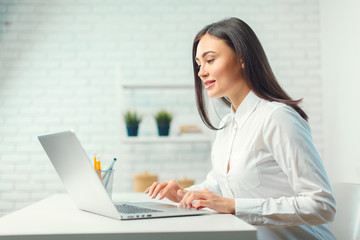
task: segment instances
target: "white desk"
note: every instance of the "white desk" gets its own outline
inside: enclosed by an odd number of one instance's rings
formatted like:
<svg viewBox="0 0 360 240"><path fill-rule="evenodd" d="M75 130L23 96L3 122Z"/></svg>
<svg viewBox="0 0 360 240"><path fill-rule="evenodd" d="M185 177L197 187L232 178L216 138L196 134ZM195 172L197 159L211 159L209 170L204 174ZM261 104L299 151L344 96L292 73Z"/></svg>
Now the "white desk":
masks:
<svg viewBox="0 0 360 240"><path fill-rule="evenodd" d="M256 239L256 228L252 226L232 215L224 214L214 214L198 216L163 218L144 219L138 220L118 220L82 211L77 208L67 194L57 194L43 200L27 207L0 218L0 239L34 239L39 240L44 239L48 240L55 239L99 239L103 240L112 239L177 239L204 239L209 240L214 239L219 240L232 239ZM143 194L123 194L112 197L118 201L137 201L150 200L147 196Z"/></svg>

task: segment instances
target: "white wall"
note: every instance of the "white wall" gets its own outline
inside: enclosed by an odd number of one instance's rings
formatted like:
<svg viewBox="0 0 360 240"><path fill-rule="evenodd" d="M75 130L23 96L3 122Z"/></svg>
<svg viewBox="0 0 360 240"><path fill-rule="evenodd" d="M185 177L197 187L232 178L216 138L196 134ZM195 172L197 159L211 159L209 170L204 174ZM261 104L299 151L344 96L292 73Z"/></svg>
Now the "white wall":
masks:
<svg viewBox="0 0 360 240"><path fill-rule="evenodd" d="M75 130L89 155L95 151L103 155L106 161L115 156L119 158L114 186L116 191L130 191L132 187L132 176L146 169L159 175L160 179L190 177L200 181L206 175L209 150L206 144L159 145L137 144L124 144L119 140L126 134L121 115L124 106L138 109L146 118L140 128L140 135L156 135L155 126L151 117L152 113L160 108L167 108L175 113L173 134L177 133L175 125L198 120L192 91L128 91L122 95L117 87L120 81L175 82L192 83L191 48L193 37L206 24L230 16L237 16L250 24L262 42L279 81L294 99L304 97L303 105L310 117L314 140L319 152L323 154L323 131L322 96L320 72L319 5L316 0L274 0L264 1L226 0L174 1L160 0L156 1L140 0L60 0L56 1L40 0L0 0L0 216L64 189L48 159L35 137L39 134L71 128Z"/></svg>
<svg viewBox="0 0 360 240"><path fill-rule="evenodd" d="M360 156L359 152L360 146L360 100L359 96L360 84L360 76L359 72L360 64L360 17L359 13L360 9L360 2L356 0L347 0L343 1L329 0L321 0L321 34L322 56L322 74L324 114L325 159L328 166L330 178L336 181L355 182L360 184Z"/></svg>

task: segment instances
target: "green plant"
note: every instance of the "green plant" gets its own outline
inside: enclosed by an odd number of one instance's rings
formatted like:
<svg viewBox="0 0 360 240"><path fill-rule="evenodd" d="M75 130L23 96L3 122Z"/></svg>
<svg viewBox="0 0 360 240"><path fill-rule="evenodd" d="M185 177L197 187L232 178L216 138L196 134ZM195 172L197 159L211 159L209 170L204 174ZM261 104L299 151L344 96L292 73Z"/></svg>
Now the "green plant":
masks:
<svg viewBox="0 0 360 240"><path fill-rule="evenodd" d="M157 123L157 125L162 126L170 125L171 122L173 117L172 114L164 110L159 111L155 116L155 119Z"/></svg>
<svg viewBox="0 0 360 240"><path fill-rule="evenodd" d="M138 115L137 114L136 112L131 112L129 109L125 114L124 116L125 120L127 126L135 126L139 125L140 121L141 123L142 118Z"/></svg>

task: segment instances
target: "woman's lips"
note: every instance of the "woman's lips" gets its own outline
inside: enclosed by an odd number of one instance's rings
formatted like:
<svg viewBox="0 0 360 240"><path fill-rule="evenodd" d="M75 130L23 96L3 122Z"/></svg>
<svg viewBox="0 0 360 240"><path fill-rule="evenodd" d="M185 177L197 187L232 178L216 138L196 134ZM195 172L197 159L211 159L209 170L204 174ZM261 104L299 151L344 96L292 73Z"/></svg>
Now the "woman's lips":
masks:
<svg viewBox="0 0 360 240"><path fill-rule="evenodd" d="M204 81L204 82L206 90L207 89L211 87L215 84L216 81L214 80L208 80Z"/></svg>

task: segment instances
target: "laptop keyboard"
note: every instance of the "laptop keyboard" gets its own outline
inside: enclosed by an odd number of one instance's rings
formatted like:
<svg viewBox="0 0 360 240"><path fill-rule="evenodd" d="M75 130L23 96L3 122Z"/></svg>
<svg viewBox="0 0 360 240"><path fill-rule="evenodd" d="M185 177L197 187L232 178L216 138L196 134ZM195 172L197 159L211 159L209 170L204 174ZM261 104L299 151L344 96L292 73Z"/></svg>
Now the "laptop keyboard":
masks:
<svg viewBox="0 0 360 240"><path fill-rule="evenodd" d="M161 211L148 208L145 208L132 205L124 204L120 204L122 205L115 205L118 211L122 213L128 214L139 213L144 213L157 212L161 212Z"/></svg>

